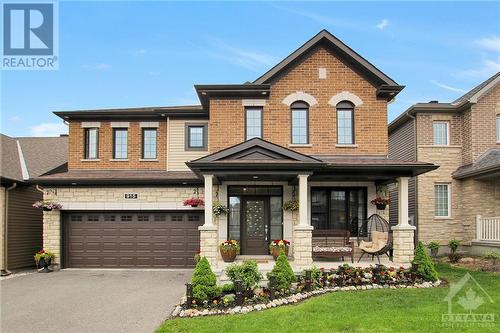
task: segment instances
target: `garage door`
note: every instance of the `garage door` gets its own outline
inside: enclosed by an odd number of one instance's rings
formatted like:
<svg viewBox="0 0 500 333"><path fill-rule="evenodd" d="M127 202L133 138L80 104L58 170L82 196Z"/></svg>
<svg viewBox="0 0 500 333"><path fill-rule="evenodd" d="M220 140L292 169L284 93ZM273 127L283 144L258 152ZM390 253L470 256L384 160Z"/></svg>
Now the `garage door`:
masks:
<svg viewBox="0 0 500 333"><path fill-rule="evenodd" d="M203 225L203 212L197 212L110 212L103 213L75 212L64 214L64 267L94 268L171 268L194 267L193 255L199 250L199 235L198 226Z"/></svg>

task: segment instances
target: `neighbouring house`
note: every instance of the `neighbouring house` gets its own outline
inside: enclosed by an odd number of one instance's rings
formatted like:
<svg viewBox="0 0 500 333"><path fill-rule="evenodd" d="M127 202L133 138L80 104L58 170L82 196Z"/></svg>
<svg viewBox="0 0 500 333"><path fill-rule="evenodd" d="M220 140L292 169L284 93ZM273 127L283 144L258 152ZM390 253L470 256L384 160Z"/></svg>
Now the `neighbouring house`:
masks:
<svg viewBox="0 0 500 333"><path fill-rule="evenodd" d="M34 266L33 257L36 251L40 250L43 244L42 233L42 211L31 207L34 202L42 199L43 195L30 180L52 170L66 162L67 150L67 137L11 137L0 134L1 162L0 181L0 248L1 270L3 274L11 270Z"/></svg>
<svg viewBox="0 0 500 333"><path fill-rule="evenodd" d="M217 268L222 261L217 247L223 240L236 239L241 243L241 255L246 257L268 255L270 241L274 239L291 240L290 256L295 268L312 264L312 230L348 230L355 238L361 222L378 211L369 201L385 191L387 184L399 183L399 219L393 228L394 262L409 262L413 255L413 227L408 224L408 179L437 168L435 164L388 158L387 105L404 88L324 29L255 81L242 84L195 85L201 105L54 112L69 125L68 163L55 172L45 174L35 180L44 187L45 198L59 202L64 208L44 213L44 247L55 252L57 262L66 267L188 267L194 265L193 256L198 250ZM229 213L215 218L211 210L216 202L228 207ZM298 213L282 210L283 202L298 200ZM183 201L191 197L204 199L204 206L184 206Z"/></svg>
<svg viewBox="0 0 500 333"><path fill-rule="evenodd" d="M409 183L409 216L417 228L417 238L423 242L436 241L446 245L450 239L460 239L465 246L475 245L471 250L480 253L500 245L500 73L497 73L452 103L440 103L436 101L415 104L402 114L389 125L389 158L408 160L424 160L440 165L439 169L411 179ZM391 210L391 218L397 220L397 205L392 205ZM397 203L397 191L392 191L392 201Z"/></svg>

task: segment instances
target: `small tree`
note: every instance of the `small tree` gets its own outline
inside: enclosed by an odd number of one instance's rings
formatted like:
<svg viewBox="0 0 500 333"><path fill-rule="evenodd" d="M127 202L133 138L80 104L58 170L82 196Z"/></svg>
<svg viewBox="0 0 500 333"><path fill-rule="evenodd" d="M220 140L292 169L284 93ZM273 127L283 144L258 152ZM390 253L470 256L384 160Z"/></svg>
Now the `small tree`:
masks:
<svg viewBox="0 0 500 333"><path fill-rule="evenodd" d="M241 264L233 264L229 266L226 270L226 274L233 284L238 280L242 280L244 288L248 291L253 289L262 278L262 274L258 270L257 262L254 260L246 260Z"/></svg>
<svg viewBox="0 0 500 333"><path fill-rule="evenodd" d="M428 254L423 243L419 241L415 251L415 256L412 262L413 268L417 274L421 276L426 280L431 281L435 281L438 279L438 275L435 269L434 264Z"/></svg>
<svg viewBox="0 0 500 333"><path fill-rule="evenodd" d="M267 277L274 276L276 277L276 289L288 291L290 288L292 283L296 281L295 275L288 261L286 256L282 250L281 250L279 255L271 272L267 273Z"/></svg>
<svg viewBox="0 0 500 333"><path fill-rule="evenodd" d="M193 274L192 279L193 297L197 300L201 302L205 301L210 300L217 297L221 295L221 288L217 286L216 281L216 277L212 270L208 261L206 257L202 257L197 264Z"/></svg>
<svg viewBox="0 0 500 333"><path fill-rule="evenodd" d="M452 253L455 253L458 248L460 245L460 241L456 239L452 239L448 244L448 245L450 248Z"/></svg>

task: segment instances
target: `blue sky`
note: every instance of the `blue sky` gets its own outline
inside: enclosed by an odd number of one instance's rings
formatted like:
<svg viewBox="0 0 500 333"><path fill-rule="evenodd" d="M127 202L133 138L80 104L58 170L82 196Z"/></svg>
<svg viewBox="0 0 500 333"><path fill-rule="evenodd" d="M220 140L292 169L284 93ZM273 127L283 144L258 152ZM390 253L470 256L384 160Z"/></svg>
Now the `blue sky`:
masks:
<svg viewBox="0 0 500 333"><path fill-rule="evenodd" d="M432 100L451 101L500 69L500 2L477 3L457 2L384 3L336 2L241 2L237 3L181 2L65 2L59 5L59 71L13 71L1 73L1 132L11 136L56 135L66 130L61 120L51 113L56 110L198 104L192 84L207 83L241 83L255 79L322 29L327 29L399 83L407 86L389 107L389 122L413 103Z"/></svg>

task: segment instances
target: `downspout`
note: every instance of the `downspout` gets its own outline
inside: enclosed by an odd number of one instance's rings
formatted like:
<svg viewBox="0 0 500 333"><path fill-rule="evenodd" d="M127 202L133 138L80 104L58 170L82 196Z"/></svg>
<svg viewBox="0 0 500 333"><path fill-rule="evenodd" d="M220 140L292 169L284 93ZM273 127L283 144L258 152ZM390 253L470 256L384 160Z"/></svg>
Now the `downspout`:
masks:
<svg viewBox="0 0 500 333"><path fill-rule="evenodd" d="M419 218L418 217L419 213L418 204L418 176L415 177L414 186L415 197L414 200L414 226L418 229L415 229L416 231L414 235L415 247L417 244L419 239L418 234L419 234L418 223ZM418 161L418 149L417 144L418 146L417 131L417 121L416 117L411 115L409 111L408 110L407 114L413 121L414 133L413 137L414 143L414 147L415 161Z"/></svg>
<svg viewBox="0 0 500 333"><path fill-rule="evenodd" d="M6 188L5 195L4 219L3 224L4 222L3 231L3 236L2 234L4 241L3 247L3 252L4 254L2 259L3 261L3 266L4 268L0 273L1 276L6 276L11 274L7 267L8 265L8 258L7 260L8 254L8 216L9 192L17 187L17 183L15 181L10 187Z"/></svg>

